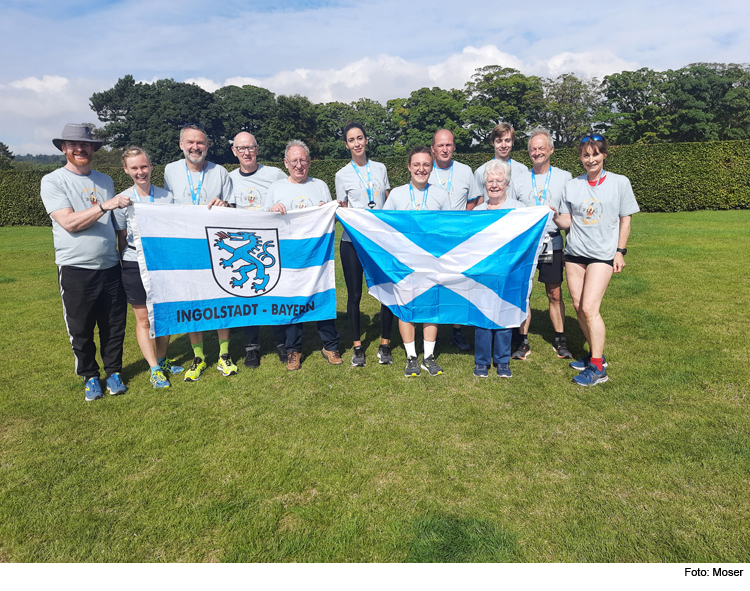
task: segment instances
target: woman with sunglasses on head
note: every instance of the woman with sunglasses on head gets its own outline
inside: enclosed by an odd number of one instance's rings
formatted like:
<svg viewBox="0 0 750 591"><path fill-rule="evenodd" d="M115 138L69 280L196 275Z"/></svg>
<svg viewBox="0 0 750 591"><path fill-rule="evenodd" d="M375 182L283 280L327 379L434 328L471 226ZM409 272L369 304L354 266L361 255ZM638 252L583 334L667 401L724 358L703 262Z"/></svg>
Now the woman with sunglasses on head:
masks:
<svg viewBox="0 0 750 591"><path fill-rule="evenodd" d="M559 228L566 231L565 266L569 290L580 326L589 345L589 355L578 361L571 362L569 366L582 372L572 382L582 386L592 386L608 380L604 356L605 326L600 314L600 305L613 273L620 273L625 265L624 257L626 253L632 215L640 211L628 177L604 171L604 162L608 155L608 143L602 135L594 134L583 137L578 147L578 153L586 173L566 183L564 195L551 206L555 214L553 219Z"/></svg>
<svg viewBox="0 0 750 591"><path fill-rule="evenodd" d="M336 197L340 206L361 209L382 209L390 189L386 167L381 163L369 160L366 153L367 137L363 127L359 123L351 122L345 126L343 134L345 143L351 154L351 161L336 173L335 178ZM365 354L360 338L360 303L362 295L363 275L363 268L346 230L344 230L340 246L341 263L347 288L347 316L354 347L351 365L357 367L364 367L366 363ZM390 336L394 316L390 309L381 304L380 318L381 340L377 355L380 364L391 364L393 360L390 348Z"/></svg>
<svg viewBox="0 0 750 591"><path fill-rule="evenodd" d="M122 260L122 279L128 303L132 306L136 321L136 338L144 358L150 366L150 382L154 388L167 388L171 386L168 376L182 372L183 368L175 365L167 357L170 335L157 337L152 340L149 335L150 326L146 301L147 297L141 278L134 239L130 210L128 210L127 221L127 230L118 234L119 247ZM131 202L146 202L164 204L173 204L173 197L170 192L151 184L151 176L152 166L148 154L140 148L131 145L122 155L123 170L133 179L134 185L122 194L130 198Z"/></svg>
<svg viewBox="0 0 750 591"><path fill-rule="evenodd" d="M392 190L383 208L387 210L404 210L409 212L424 210L452 210L448 191L437 185L433 185L428 182L433 166L432 150L426 146L417 146L409 152L407 167L410 173L411 179L409 184L397 187ZM408 377L421 375L416 352L416 331L414 323L399 320L399 329L407 356L407 362L404 374ZM432 376L440 375L444 372L434 359L434 352L438 331L438 325L433 323L423 323L424 345L422 367Z"/></svg>

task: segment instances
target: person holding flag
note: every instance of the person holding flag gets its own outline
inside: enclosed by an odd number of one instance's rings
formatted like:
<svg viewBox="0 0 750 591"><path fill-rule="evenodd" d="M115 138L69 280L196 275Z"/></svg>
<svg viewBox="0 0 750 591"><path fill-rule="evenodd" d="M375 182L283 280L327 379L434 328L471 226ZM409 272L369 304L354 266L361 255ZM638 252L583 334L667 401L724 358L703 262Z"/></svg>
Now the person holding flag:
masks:
<svg viewBox="0 0 750 591"><path fill-rule="evenodd" d="M591 386L607 381L606 362L603 354L606 330L600 312L601 303L613 273L621 273L624 267L632 215L640 211L628 177L605 171L603 165L608 153L608 142L601 134L591 134L583 137L578 147L578 153L586 173L567 182L563 196L556 197L550 207L555 214L553 219L559 228L566 231L568 238L565 250L565 264L568 286L580 326L589 345L590 354L579 361L570 362L570 367L582 372L572 380L580 386Z"/></svg>
<svg viewBox="0 0 750 591"><path fill-rule="evenodd" d="M187 124L180 131L180 148L186 158L166 165L164 172L164 189L172 193L175 204L200 205L226 207L231 194L232 186L226 169L212 162L207 161L207 154L209 147L208 137L203 127L197 124ZM207 366L203 349L203 332L190 332L189 336L194 355L192 365L185 373L184 381L197 381ZM217 332L220 349L217 369L225 376L235 375L238 367L233 363L229 354L230 329L219 329Z"/></svg>
<svg viewBox="0 0 750 591"><path fill-rule="evenodd" d="M450 194L444 189L428 182L433 166L432 152L427 146L419 146L412 149L409 154L407 167L411 176L410 184L394 188L383 206L383 210L398 210L412 212L431 210L451 210ZM415 343L416 332L414 323L399 320L399 329L407 355L407 361L404 373L406 377L419 376L420 372ZM440 375L444 372L433 357L438 330L438 324L424 323L423 327L424 349L421 367L432 376Z"/></svg>
<svg viewBox="0 0 750 591"><path fill-rule="evenodd" d="M516 198L526 206L545 205L552 202L554 196L562 195L567 182L572 179L572 174L550 165L550 159L554 151L553 139L548 129L536 128L530 134L528 150L533 166L532 170L522 174L514 182L516 189ZM549 303L550 318L555 334L552 347L560 359L572 359L564 332L565 307L562 297L562 288L564 259L563 254L563 239L560 229L550 220L537 266L539 272L538 281L544 284ZM525 360L530 352L528 337L531 316L530 309L529 314L523 324L518 330L518 339L512 355L513 359Z"/></svg>
<svg viewBox="0 0 750 591"><path fill-rule="evenodd" d="M359 123L351 122L344 127L344 141L351 154L351 161L337 172L335 176L336 197L341 207L360 209L382 209L390 189L386 167L381 163L370 160L366 155L367 136L365 130ZM366 363L365 353L361 343L360 307L363 279L363 268L348 234L344 229L340 245L340 257L347 290L347 316L350 330L353 340L353 353L351 365L357 367L364 367ZM387 306L381 305L380 315L381 341L377 355L380 364L391 364L393 360L390 347L390 337L394 315Z"/></svg>
<svg viewBox="0 0 750 591"><path fill-rule="evenodd" d="M154 388L169 388L171 384L167 376L182 372L183 368L175 365L166 357L170 336L166 335L151 340L149 318L146 303L147 298L140 273L133 233L133 222L130 215L127 215L127 229L118 231L119 249L122 261L122 281L128 303L132 306L136 321L136 339L143 355L150 367L150 382ZM133 179L134 185L121 194L134 202L146 202L164 204L173 204L172 193L151 184L152 165L148 154L140 147L132 146L123 151L122 161L125 172Z"/></svg>
<svg viewBox="0 0 750 591"><path fill-rule="evenodd" d="M497 368L497 375L502 378L511 378L512 374L509 365L511 350L512 328L487 329L479 327L475 328L475 363L474 376L482 378L488 377L488 371L493 360ZM507 197L507 190L512 178L512 170L509 164L501 160L491 160L484 169L485 189L489 200L478 205L472 211L506 210L526 207L522 202Z"/></svg>

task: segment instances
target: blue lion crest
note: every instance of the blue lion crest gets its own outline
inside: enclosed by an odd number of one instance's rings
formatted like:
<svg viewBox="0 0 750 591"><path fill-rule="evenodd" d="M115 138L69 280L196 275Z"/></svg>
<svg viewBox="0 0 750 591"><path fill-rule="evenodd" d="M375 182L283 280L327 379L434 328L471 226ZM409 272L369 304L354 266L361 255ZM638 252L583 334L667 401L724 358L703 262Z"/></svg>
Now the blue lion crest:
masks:
<svg viewBox="0 0 750 591"><path fill-rule="evenodd" d="M218 262L222 268L231 270L231 274L238 274L237 278L232 276L228 284L233 288L243 289L248 282L252 290L256 293L266 290L271 278L266 270L276 265L277 259L268 249L277 248L273 239L265 241L253 231L223 231L215 232L215 238L213 246L230 254L229 258L221 258ZM244 242L233 247L228 242ZM235 263L242 263L239 267L234 268Z"/></svg>

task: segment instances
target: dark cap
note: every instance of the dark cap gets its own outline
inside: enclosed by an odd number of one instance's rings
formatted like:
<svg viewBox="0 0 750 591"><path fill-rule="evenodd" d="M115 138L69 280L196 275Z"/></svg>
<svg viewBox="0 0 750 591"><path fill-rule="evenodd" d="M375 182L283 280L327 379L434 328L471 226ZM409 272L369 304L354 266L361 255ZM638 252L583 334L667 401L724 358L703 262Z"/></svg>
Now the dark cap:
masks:
<svg viewBox="0 0 750 591"><path fill-rule="evenodd" d="M95 151L102 147L103 142L92 138L90 126L83 124L66 124L60 138L56 138L52 140L53 144L60 150L62 151L62 141L71 141L88 142L92 144Z"/></svg>

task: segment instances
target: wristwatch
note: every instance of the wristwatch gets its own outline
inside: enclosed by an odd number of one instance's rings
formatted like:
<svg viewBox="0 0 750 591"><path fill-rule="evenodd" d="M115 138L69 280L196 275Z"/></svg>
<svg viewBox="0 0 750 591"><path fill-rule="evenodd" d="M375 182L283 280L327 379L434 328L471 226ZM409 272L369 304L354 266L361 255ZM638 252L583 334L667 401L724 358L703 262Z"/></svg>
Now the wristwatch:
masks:
<svg viewBox="0 0 750 591"><path fill-rule="evenodd" d="M624 257L627 253L627 248L617 248L617 252L621 253Z"/></svg>

